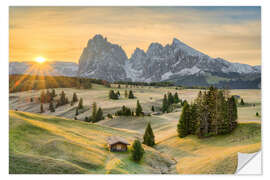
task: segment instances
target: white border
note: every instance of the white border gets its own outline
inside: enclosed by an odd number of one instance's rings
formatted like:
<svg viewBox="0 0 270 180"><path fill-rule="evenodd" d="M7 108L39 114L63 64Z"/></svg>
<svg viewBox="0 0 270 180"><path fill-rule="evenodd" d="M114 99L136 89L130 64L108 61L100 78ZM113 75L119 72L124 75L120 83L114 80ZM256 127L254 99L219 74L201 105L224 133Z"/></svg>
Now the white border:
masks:
<svg viewBox="0 0 270 180"><path fill-rule="evenodd" d="M270 167L269 148L270 139L269 135L270 121L269 111L270 105L270 84L268 80L270 77L270 58L269 54L270 48L270 23L270 5L269 0L140 0L129 2L132 0L62 0L9 0L11 1L2 0L0 6L0 20L1 24L0 28L1 32L0 41L0 55L1 91L0 95L1 103L1 128L0 132L1 142L1 164L0 168L1 174L1 179L11 178L28 179L33 179L62 178L69 179L80 178L84 179L95 178L105 179L109 178L116 179L126 179L149 178L162 179L166 178L179 179L192 179L196 178L207 179L207 180L217 178L222 179L235 178L246 179L253 178L251 179L269 178L270 171L267 169ZM40 175L36 176L30 175L8 175L8 98L8 53L9 49L8 44L8 6L22 6L20 5L27 6L97 6L103 5L110 6L110 5L117 6L131 6L129 5L138 6L197 6L262 6L262 100L263 104L262 108L263 122L263 153L263 168L264 166L263 176L233 176L223 175L219 176L207 175L201 175L197 176L191 175L171 175L167 176L145 175L138 175L140 176L132 175L127 176L117 175L112 176L100 175L96 176L80 175L63 175L59 176L55 175L45 176Z"/></svg>

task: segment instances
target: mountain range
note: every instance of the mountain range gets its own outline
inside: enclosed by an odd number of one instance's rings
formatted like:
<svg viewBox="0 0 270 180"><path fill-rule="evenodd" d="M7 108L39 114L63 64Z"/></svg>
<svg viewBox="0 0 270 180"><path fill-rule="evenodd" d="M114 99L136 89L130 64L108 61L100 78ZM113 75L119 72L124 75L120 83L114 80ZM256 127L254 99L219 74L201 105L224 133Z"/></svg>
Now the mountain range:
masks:
<svg viewBox="0 0 270 180"><path fill-rule="evenodd" d="M232 88L260 88L261 80L261 66L251 66L246 64L232 63L221 58L213 58L187 45L179 40L174 38L171 44L163 46L159 43L151 43L146 52L137 47L129 59L124 51L119 45L111 43L106 38L101 35L96 35L91 39L89 40L80 57L79 62L78 77L88 77L107 80L111 82L120 81L158 82L163 81L170 81L177 85L190 86L205 86L214 85L218 87L228 86Z"/></svg>
<svg viewBox="0 0 270 180"><path fill-rule="evenodd" d="M164 46L157 42L151 43L146 51L139 48L135 49L130 58L128 58L125 52L120 45L109 42L106 37L98 34L89 40L80 57L78 64L69 62L50 62L51 69L47 73L51 75L76 76L81 77L101 79L112 82L121 81L146 82L153 82L170 81L176 85L191 86L208 86L213 85L217 87L226 87L243 89L248 88L260 88L261 84L261 66L253 66L245 64L233 63L220 58L213 58L187 45L174 37L171 43ZM34 71L28 71L29 68L33 66L33 63L17 62L9 62L9 74L34 74Z"/></svg>

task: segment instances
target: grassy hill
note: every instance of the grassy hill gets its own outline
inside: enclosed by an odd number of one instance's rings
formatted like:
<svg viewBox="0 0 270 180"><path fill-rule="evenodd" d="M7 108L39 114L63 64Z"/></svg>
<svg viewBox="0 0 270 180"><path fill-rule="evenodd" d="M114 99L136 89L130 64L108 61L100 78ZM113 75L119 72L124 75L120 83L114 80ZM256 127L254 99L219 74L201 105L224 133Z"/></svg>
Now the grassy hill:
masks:
<svg viewBox="0 0 270 180"><path fill-rule="evenodd" d="M116 129L94 124L87 123L58 117L39 115L30 113L14 111L10 111L9 138L10 157L9 169L10 173L21 174L26 173L39 174L48 173L52 174L63 173L71 174L82 173L93 173L97 174L106 173L130 173L134 174L139 173L168 173L176 162L152 148L145 146L145 156L140 164L133 162L130 158L130 153L113 153L109 152L106 146L106 137L113 135L119 135L125 137L128 141L132 142L134 138L139 135L133 131Z"/></svg>

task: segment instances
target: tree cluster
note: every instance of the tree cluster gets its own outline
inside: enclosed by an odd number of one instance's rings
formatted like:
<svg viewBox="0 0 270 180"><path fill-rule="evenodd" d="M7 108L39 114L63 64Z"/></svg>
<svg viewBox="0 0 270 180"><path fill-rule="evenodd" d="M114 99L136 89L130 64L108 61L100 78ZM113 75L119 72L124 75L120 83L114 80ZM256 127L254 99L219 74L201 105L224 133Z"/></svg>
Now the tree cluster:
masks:
<svg viewBox="0 0 270 180"><path fill-rule="evenodd" d="M118 116L132 116L133 114L133 113L130 108L126 107L127 106L122 106L122 108L120 110L116 111L115 115Z"/></svg>
<svg viewBox="0 0 270 180"><path fill-rule="evenodd" d="M176 91L174 95L173 96L171 92L170 92L166 95L165 93L162 103L162 111L163 113L166 112L168 113L172 111L173 108L172 107L173 104L177 104L177 103L181 102L181 101L178 96L178 94Z"/></svg>
<svg viewBox="0 0 270 180"><path fill-rule="evenodd" d="M58 100L57 99L56 107L58 107L64 105L69 104L69 101L67 96L66 95L64 91L62 91Z"/></svg>
<svg viewBox="0 0 270 180"><path fill-rule="evenodd" d="M236 128L237 124L237 104L235 99L233 96L229 97L228 93L224 90L219 90L211 86L208 91L202 92L200 91L197 98L193 104L189 104L185 101L182 111L177 127L178 135L182 138L190 134L194 134L201 138L201 137L205 137L213 135L224 134L229 133Z"/></svg>
<svg viewBox="0 0 270 180"><path fill-rule="evenodd" d="M54 100L52 99L56 96L54 88L51 92L48 90L47 89L46 94L44 90L41 91L40 98L39 98L41 103L49 103Z"/></svg>
<svg viewBox="0 0 270 180"><path fill-rule="evenodd" d="M109 93L109 99L119 99L120 95L120 93L118 90L115 94L114 90L110 90Z"/></svg>
<svg viewBox="0 0 270 180"><path fill-rule="evenodd" d="M101 108L99 107L98 109L96 102L93 102L92 107L92 113L90 117L85 117L85 121L89 122L93 122L94 123L104 119L103 114L103 112Z"/></svg>

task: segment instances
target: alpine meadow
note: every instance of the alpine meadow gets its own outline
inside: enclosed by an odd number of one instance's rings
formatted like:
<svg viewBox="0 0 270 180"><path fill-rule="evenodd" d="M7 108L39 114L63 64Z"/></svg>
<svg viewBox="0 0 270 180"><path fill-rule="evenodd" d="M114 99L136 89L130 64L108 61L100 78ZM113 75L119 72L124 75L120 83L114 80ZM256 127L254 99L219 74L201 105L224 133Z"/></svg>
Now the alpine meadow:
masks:
<svg viewBox="0 0 270 180"><path fill-rule="evenodd" d="M261 86L260 7L116 7L43 7L11 6L9 10L10 14L9 99L9 174L233 174L237 171L238 153L254 153L261 150Z"/></svg>

